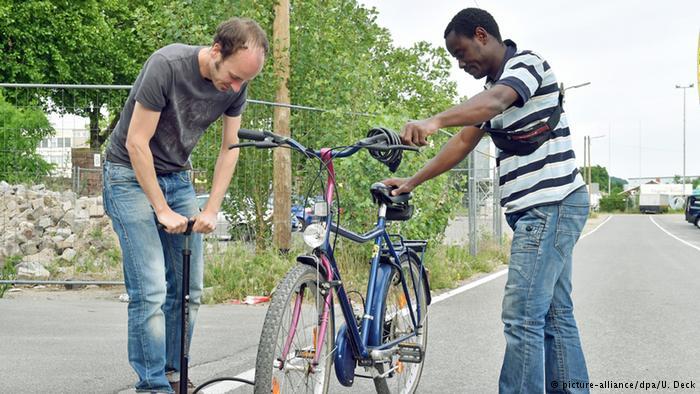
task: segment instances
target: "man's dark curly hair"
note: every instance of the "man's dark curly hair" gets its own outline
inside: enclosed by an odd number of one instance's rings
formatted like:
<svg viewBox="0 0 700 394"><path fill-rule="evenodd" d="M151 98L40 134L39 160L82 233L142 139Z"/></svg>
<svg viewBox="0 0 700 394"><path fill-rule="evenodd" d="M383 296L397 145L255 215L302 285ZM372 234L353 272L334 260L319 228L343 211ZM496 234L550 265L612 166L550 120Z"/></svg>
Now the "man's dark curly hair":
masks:
<svg viewBox="0 0 700 394"><path fill-rule="evenodd" d="M499 43L502 42L498 25L492 15L486 11L478 8L466 8L457 13L449 23L446 28L444 34L444 38L447 38L450 32L454 31L457 34L465 36L470 39L474 37L476 28L481 27L498 40Z"/></svg>

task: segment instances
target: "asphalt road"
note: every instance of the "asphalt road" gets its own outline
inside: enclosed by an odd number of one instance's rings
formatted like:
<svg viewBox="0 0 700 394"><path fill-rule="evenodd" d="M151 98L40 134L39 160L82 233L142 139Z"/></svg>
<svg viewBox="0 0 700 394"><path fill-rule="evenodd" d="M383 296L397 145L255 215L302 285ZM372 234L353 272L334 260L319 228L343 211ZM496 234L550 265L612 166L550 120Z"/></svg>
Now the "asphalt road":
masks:
<svg viewBox="0 0 700 394"><path fill-rule="evenodd" d="M592 383L646 384L666 382L668 388L655 392L700 392L700 230L684 221L680 215L647 216L637 215L620 215L613 217L579 242L574 255L574 301ZM126 360L126 304L118 302L116 292L92 291L76 292L27 291L10 294L0 301L0 393L104 393L129 392L135 377ZM419 393L491 393L497 391L497 383L504 345L500 315L505 275L438 302L431 307L427 356ZM191 375L196 383L217 376L249 373L254 364L257 342L266 306L217 305L203 307L200 311L191 357ZM357 378L355 387L345 388L334 382L331 393L372 392L372 383ZM642 390L605 388L592 391L630 393ZM694 384L694 388L672 390L675 381ZM253 392L247 386L233 391L243 393ZM226 392L225 386L219 386L212 392Z"/></svg>

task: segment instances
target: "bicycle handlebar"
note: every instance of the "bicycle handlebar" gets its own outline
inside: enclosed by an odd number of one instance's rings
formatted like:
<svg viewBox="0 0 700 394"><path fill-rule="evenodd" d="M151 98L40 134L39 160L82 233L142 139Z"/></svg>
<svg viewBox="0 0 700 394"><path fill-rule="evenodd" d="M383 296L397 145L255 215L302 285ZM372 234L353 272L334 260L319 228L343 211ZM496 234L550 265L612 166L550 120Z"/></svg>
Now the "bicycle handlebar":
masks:
<svg viewBox="0 0 700 394"><path fill-rule="evenodd" d="M245 139L257 141L263 141L266 137L264 133L259 131L246 129L239 129L238 133L238 137L241 139Z"/></svg>
<svg viewBox="0 0 700 394"><path fill-rule="evenodd" d="M261 131L246 129L240 129L238 133L239 139L244 139L256 141L257 142L243 142L236 144L229 145L229 149L248 147L252 146L261 149L278 147L283 144L287 145L298 150L308 152L308 149L293 139L279 135L269 131ZM363 148L371 150L384 151L398 150L421 151L418 147L406 145L398 144L387 145L388 137L384 134L380 134L362 139L347 148ZM346 157L342 153L339 157Z"/></svg>

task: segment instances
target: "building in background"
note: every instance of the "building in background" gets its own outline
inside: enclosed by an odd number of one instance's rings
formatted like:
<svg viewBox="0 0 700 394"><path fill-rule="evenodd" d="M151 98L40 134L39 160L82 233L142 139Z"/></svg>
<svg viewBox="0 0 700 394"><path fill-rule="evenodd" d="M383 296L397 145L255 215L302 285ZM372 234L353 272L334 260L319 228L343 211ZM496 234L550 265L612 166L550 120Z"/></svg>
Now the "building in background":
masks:
<svg viewBox="0 0 700 394"><path fill-rule="evenodd" d="M659 184L672 184L680 182L677 178L680 176L676 175L674 176L665 176L633 178L628 178L628 183L626 186L626 190L633 189L643 184L647 184L652 182ZM686 182L690 185L692 185L692 181L700 177L700 175L686 175Z"/></svg>
<svg viewBox="0 0 700 394"><path fill-rule="evenodd" d="M50 114L48 119L55 131L55 135L40 141L37 151L48 163L56 164L56 167L52 174L54 176L67 177L71 177L73 164L72 163L72 149L77 148L85 148L89 147L89 132L87 129L88 120L85 118L67 114L66 115Z"/></svg>

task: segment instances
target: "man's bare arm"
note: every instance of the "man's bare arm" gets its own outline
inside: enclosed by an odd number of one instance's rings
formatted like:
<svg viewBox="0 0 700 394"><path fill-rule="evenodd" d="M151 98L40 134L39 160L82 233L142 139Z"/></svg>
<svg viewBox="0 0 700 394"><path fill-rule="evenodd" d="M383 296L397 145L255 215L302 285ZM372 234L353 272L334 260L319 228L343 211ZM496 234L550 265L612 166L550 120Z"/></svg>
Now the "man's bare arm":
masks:
<svg viewBox="0 0 700 394"><path fill-rule="evenodd" d="M435 177L451 169L466 157L467 154L473 150L484 135L484 131L474 126L468 126L463 128L460 132L451 137L438 154L433 158L420 170L410 178L406 179L395 178L383 181L385 184L398 187L393 192L394 195L409 192L422 183Z"/></svg>
<svg viewBox="0 0 700 394"><path fill-rule="evenodd" d="M137 179L153 208L160 223L166 227L166 231L173 233L181 233L185 231L187 223L187 219L171 210L166 201L157 181L153 158L149 143L155 132L160 116L160 112L149 110L138 102L136 102L127 134L126 145L130 160Z"/></svg>
<svg viewBox="0 0 700 394"><path fill-rule="evenodd" d="M435 133L440 128L456 126L477 126L501 113L511 106L519 97L515 90L508 86L502 85L496 85L491 88L476 95L463 103L454 106L432 117L423 120L407 123L402 130L401 137L404 143L415 145L427 145L426 137Z"/></svg>
<svg viewBox="0 0 700 394"><path fill-rule="evenodd" d="M210 194L203 211L199 216L204 220L197 220L194 227L194 231L201 232L210 232L214 230L216 225L216 216L219 211L236 167L239 155L239 149L228 150L228 146L239 142L238 133L241 123L241 116L231 117L223 115L223 129L221 146L215 166L212 187Z"/></svg>

